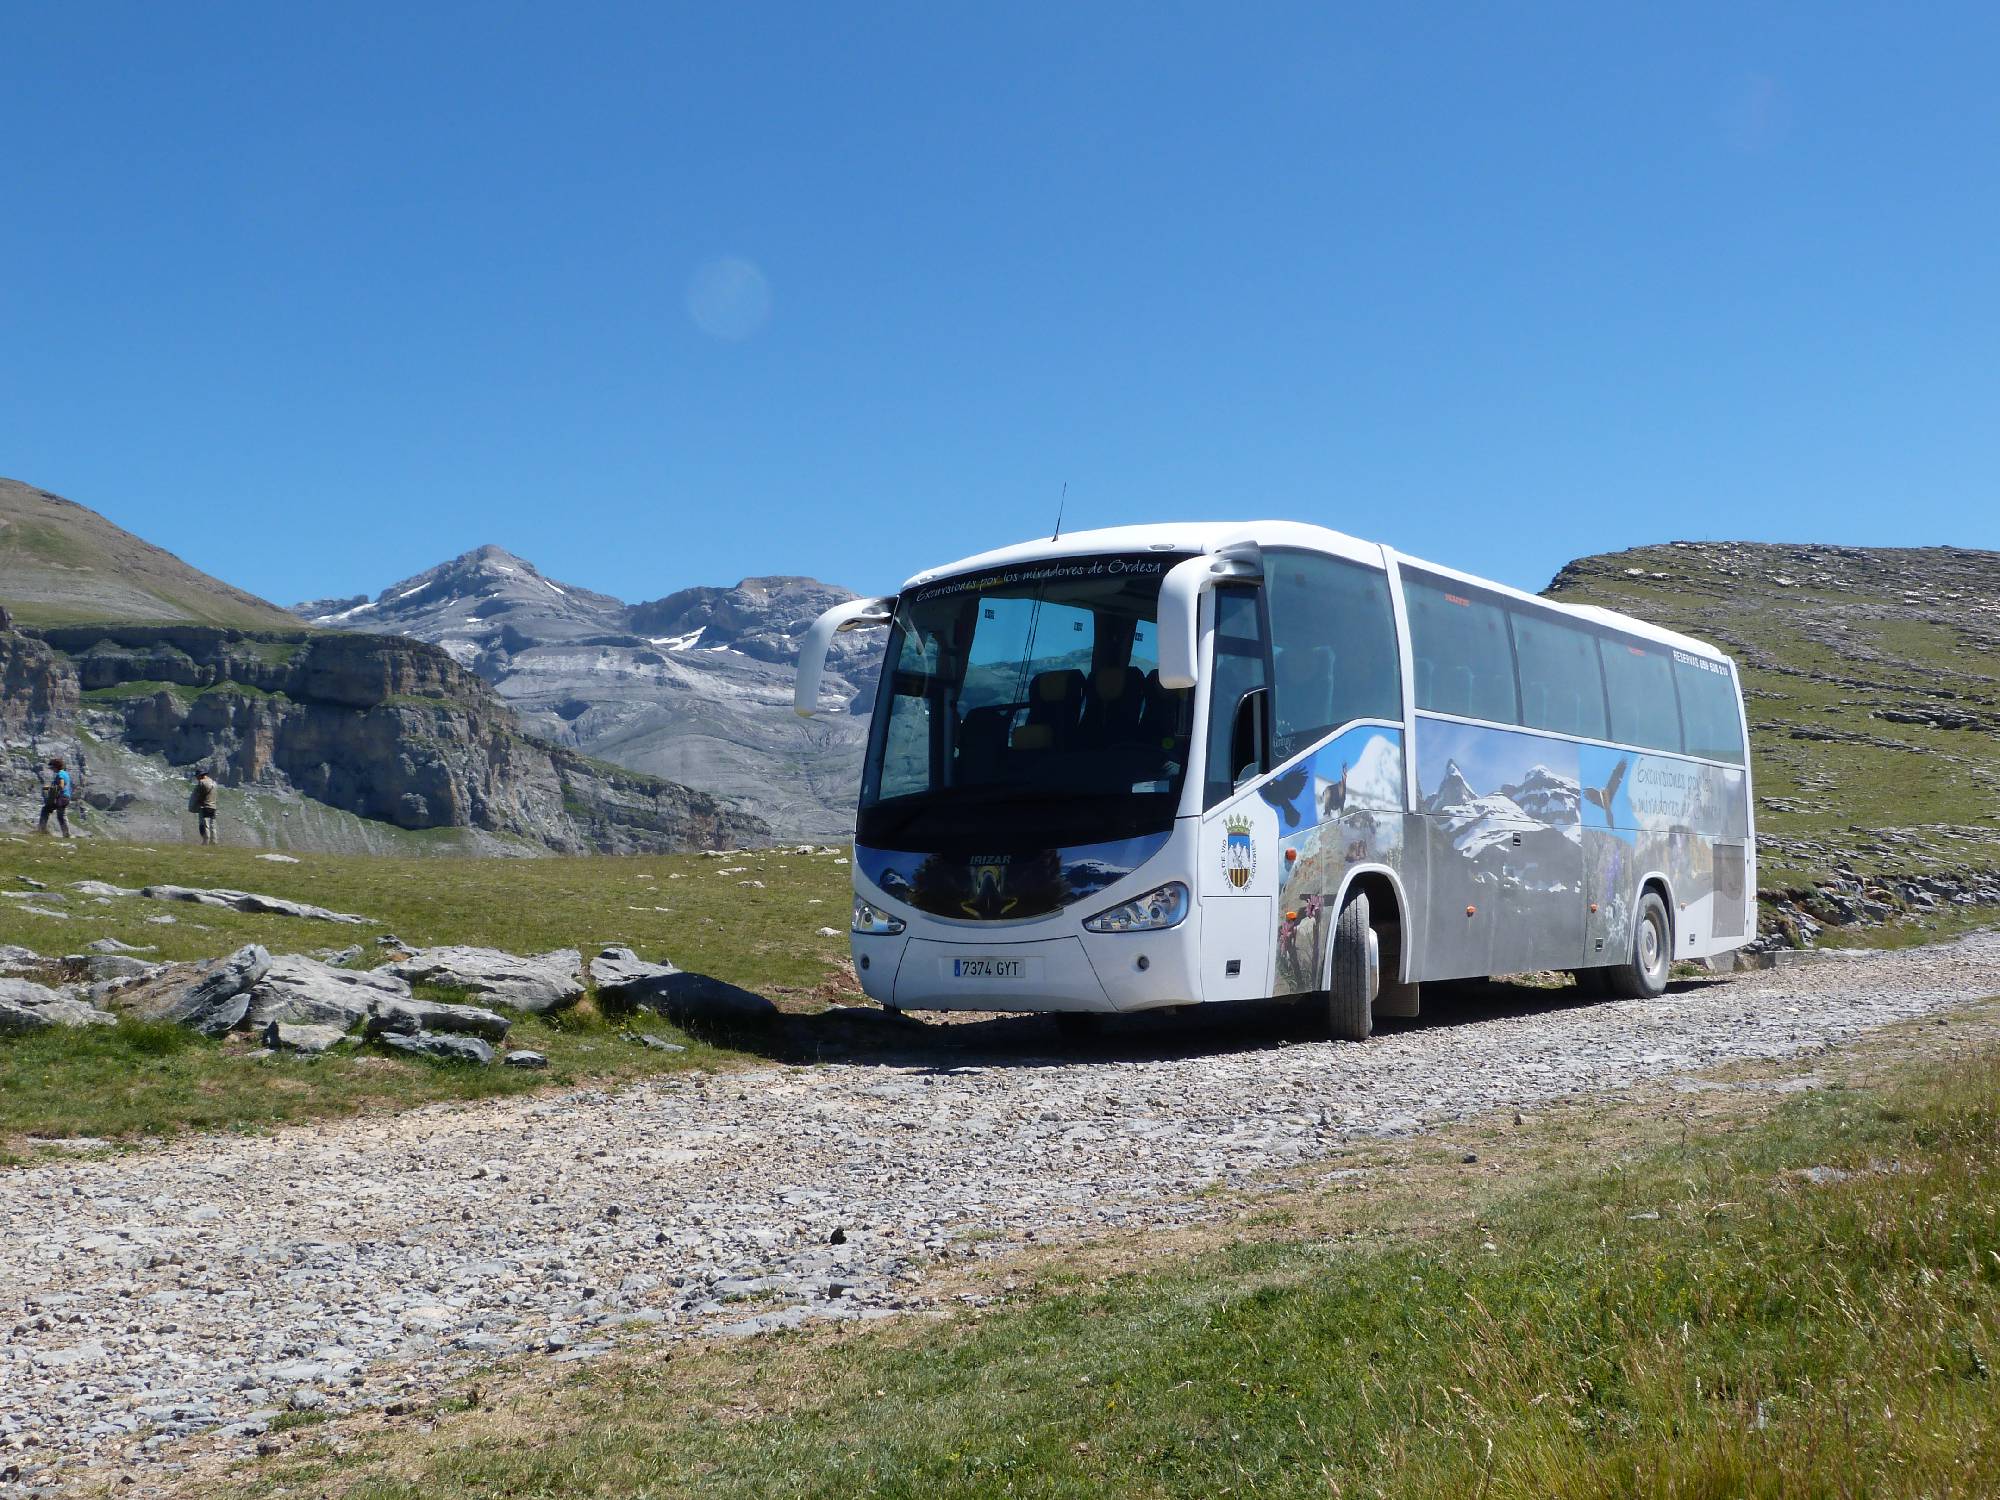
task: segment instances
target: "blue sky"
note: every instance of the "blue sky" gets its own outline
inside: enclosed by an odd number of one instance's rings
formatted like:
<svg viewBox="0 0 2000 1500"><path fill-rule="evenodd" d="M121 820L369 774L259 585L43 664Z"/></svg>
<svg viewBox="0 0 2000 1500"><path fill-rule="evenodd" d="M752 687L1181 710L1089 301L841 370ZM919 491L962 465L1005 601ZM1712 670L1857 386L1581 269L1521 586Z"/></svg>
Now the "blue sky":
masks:
<svg viewBox="0 0 2000 1500"><path fill-rule="evenodd" d="M1067 481L1069 527L1190 516L1311 518L1532 588L1571 555L1680 536L2000 546L2000 274L2000 93L1991 86L2000 16L1991 6L1356 7L578 6L64 6L1 0L0 471L74 497L209 570L277 600L373 590L476 543L501 542L558 577L635 599L755 573L806 572L861 588L1046 528Z"/></svg>

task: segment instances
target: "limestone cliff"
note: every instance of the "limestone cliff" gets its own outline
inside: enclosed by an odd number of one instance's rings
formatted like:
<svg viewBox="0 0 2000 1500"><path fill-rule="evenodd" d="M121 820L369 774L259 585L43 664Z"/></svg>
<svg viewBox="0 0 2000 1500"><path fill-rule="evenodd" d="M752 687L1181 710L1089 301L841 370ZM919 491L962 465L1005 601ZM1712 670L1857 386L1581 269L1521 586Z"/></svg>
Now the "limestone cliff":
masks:
<svg viewBox="0 0 2000 1500"><path fill-rule="evenodd" d="M95 741L99 774L86 777L85 801L115 819L155 801L170 814L185 775L204 766L227 788L295 796L401 830L474 830L559 851L657 851L752 842L769 835L761 821L713 798L655 778L606 770L524 736L512 711L482 682L437 648L407 637L250 630L194 625L117 624L0 631L0 677L5 687L4 732L16 782L31 761L73 742L80 751ZM152 778L129 766L114 775L106 755L141 756L164 772Z"/></svg>

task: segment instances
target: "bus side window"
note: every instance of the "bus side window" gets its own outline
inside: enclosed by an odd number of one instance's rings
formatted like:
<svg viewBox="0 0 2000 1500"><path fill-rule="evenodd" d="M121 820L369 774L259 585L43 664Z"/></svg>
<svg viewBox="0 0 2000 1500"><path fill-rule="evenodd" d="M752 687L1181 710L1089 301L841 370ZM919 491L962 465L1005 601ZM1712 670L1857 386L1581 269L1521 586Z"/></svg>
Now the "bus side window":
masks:
<svg viewBox="0 0 2000 1500"><path fill-rule="evenodd" d="M1328 555L1270 548L1264 556L1275 664L1274 699L1274 756L1282 761L1354 719L1402 719L1401 676L1388 582L1385 573Z"/></svg>
<svg viewBox="0 0 2000 1500"><path fill-rule="evenodd" d="M1522 607L1511 607L1525 726L1597 739L1606 738L1606 710L1594 634L1555 617Z"/></svg>
<svg viewBox="0 0 2000 1500"><path fill-rule="evenodd" d="M1684 744L1688 754L1740 763L1744 752L1734 677L1722 663L1690 662L1677 655L1672 666L1679 695Z"/></svg>
<svg viewBox="0 0 2000 1500"><path fill-rule="evenodd" d="M1626 637L1599 637L1599 645L1607 690L1611 739L1636 746L1678 752L1683 748L1672 669L1664 650Z"/></svg>
<svg viewBox="0 0 2000 1500"><path fill-rule="evenodd" d="M1419 579L1406 569L1404 579L1413 654L1417 670L1419 709L1511 724L1520 722L1513 655L1505 611L1488 597L1456 581Z"/></svg>

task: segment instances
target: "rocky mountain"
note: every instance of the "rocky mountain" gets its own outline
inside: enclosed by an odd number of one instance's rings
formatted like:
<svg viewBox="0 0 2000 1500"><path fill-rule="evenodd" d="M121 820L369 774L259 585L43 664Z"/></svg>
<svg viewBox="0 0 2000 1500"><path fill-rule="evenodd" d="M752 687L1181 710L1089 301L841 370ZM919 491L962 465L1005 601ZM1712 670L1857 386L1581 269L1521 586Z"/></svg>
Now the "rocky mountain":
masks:
<svg viewBox="0 0 2000 1500"><path fill-rule="evenodd" d="M2000 882L2000 553L1943 547L1901 549L1682 541L1580 559L1563 567L1546 592L1553 598L1623 610L1720 644L1742 664L1754 770L1762 895L1788 930L1885 918L1896 911L1984 911Z"/></svg>
<svg viewBox="0 0 2000 1500"><path fill-rule="evenodd" d="M667 780L590 759L570 745L536 742L490 686L443 651L403 636L309 630L289 613L200 573L82 506L14 481L0 481L0 797L32 812L44 758L61 753L83 777L80 814L132 838L186 837L185 795L194 766L209 768L224 785L224 816L239 840L285 847L375 850L654 851L765 841L771 830L754 813Z"/></svg>
<svg viewBox="0 0 2000 1500"><path fill-rule="evenodd" d="M186 622L251 629L296 628L296 622L279 608L190 567L175 556L132 535L85 506L15 480L0 478L0 599L17 620L30 624L61 624L87 621Z"/></svg>
<svg viewBox="0 0 2000 1500"><path fill-rule="evenodd" d="M736 845L769 837L763 823L706 795L535 742L485 684L433 647L405 638L304 631L250 632L214 626L101 625L0 629L0 681L6 685L0 795L32 807L41 760L62 753L80 777L84 816L100 815L127 837L170 836L185 831L184 799L192 767L208 768L226 788L224 814L234 838L286 847L415 848L445 846L496 852L658 851Z"/></svg>
<svg viewBox="0 0 2000 1500"><path fill-rule="evenodd" d="M842 838L851 834L855 791L881 645L880 633L840 637L828 661L827 691L863 711L808 723L791 713L792 676L801 637L819 613L852 593L815 580L795 577L751 577L730 588L693 588L636 606L544 575L535 565L496 546L483 546L391 586L375 596L318 600L295 606L297 616L325 630L391 631L431 643L494 687L533 735L621 766L694 786L752 811L785 837Z"/></svg>

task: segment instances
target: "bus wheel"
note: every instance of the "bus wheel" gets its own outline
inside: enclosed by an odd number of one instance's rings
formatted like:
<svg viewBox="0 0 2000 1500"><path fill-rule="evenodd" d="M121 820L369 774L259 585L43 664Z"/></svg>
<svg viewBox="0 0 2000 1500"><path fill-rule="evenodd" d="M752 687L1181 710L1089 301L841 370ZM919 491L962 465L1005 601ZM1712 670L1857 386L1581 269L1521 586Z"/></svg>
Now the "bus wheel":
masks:
<svg viewBox="0 0 2000 1500"><path fill-rule="evenodd" d="M1632 953L1628 963L1609 969L1608 976L1613 993L1625 998L1652 998L1663 992L1669 974L1672 951L1672 931L1666 904L1657 891L1648 890L1641 898L1634 929Z"/></svg>
<svg viewBox="0 0 2000 1500"><path fill-rule="evenodd" d="M1379 944L1370 922L1370 904L1366 891L1353 894L1341 909L1334 932L1330 985L1325 998L1329 1033L1337 1040L1359 1041L1368 1038L1372 1029L1372 1006L1379 984Z"/></svg>

